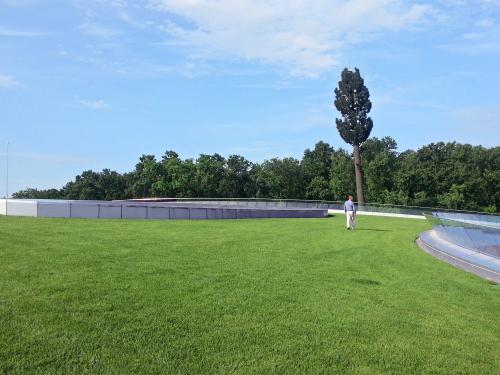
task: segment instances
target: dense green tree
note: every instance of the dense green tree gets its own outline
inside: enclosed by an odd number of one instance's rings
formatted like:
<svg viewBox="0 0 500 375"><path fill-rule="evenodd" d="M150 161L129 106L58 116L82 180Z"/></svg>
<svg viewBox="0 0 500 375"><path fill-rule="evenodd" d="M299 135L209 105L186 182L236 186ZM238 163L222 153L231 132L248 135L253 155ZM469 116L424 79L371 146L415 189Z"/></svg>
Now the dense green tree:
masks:
<svg viewBox="0 0 500 375"><path fill-rule="evenodd" d="M196 179L198 190L198 197L210 197L215 198L221 196L221 185L225 172L225 159L217 153L212 155L201 154L199 158L196 161Z"/></svg>
<svg viewBox="0 0 500 375"><path fill-rule="evenodd" d="M394 188L394 177L398 167L397 162L397 144L393 138L385 137L380 140L374 137L365 141L361 147L361 153L363 160L363 166L365 181L365 187L367 199L372 202L395 203L400 203L399 194Z"/></svg>
<svg viewBox="0 0 500 375"><path fill-rule="evenodd" d="M252 163L247 160L243 157L238 155L230 155L227 160L222 180L220 186L220 194L222 197L235 198L242 197L240 198L251 197L254 193L254 189L252 186L252 176L251 178Z"/></svg>
<svg viewBox="0 0 500 375"><path fill-rule="evenodd" d="M100 178L99 173L95 172L91 170L83 171L82 174L76 176L75 181L69 182L63 189L64 195L67 199L84 200L100 200L104 199L105 193L100 183Z"/></svg>
<svg viewBox="0 0 500 375"><path fill-rule="evenodd" d="M500 164L498 154L498 148L488 149L478 146L464 145L453 142L449 143L438 142L427 145L416 151L407 151L398 156L399 169L395 178L396 189L404 192L408 197L410 204L422 206L439 206L448 208L477 210L485 208L492 209L497 209Z"/></svg>
<svg viewBox="0 0 500 375"><path fill-rule="evenodd" d="M363 178L360 150L360 145L367 140L371 132L373 125L372 119L368 115L371 109L372 104L369 98L369 90L365 85L358 69L351 71L346 68L341 72L341 78L335 91L335 106L342 116L342 119L336 118L336 125L340 135L345 142L353 146L356 182L357 200L360 203L364 203Z"/></svg>
<svg viewBox="0 0 500 375"><path fill-rule="evenodd" d="M131 186L129 186L130 192L133 197L140 198L148 197L152 196L152 189L156 182L162 180L162 169L159 163L158 164L154 155L142 155L139 160L131 177Z"/></svg>
<svg viewBox="0 0 500 375"><path fill-rule="evenodd" d="M329 183L332 164L333 148L327 143L320 141L315 146L313 150L307 149L305 151L301 162L301 166L304 178L304 182L306 186L305 195L307 199L320 200L328 200L333 199L333 194Z"/></svg>
<svg viewBox="0 0 500 375"><path fill-rule="evenodd" d="M60 199L64 198L63 191L53 188L45 190L40 190L33 188L27 188L27 189L16 192L12 195L12 198L17 199Z"/></svg>
<svg viewBox="0 0 500 375"><path fill-rule="evenodd" d="M354 165L351 157L348 152L342 149L333 152L332 160L330 184L331 191L332 191L334 200L345 200L347 195L351 195L355 191L356 187L354 169Z"/></svg>
<svg viewBox="0 0 500 375"><path fill-rule="evenodd" d="M162 158L161 164L163 172L161 181L155 186L157 192L154 196L171 197L198 197L198 191L196 179L196 167L192 159L182 160L176 152L167 150Z"/></svg>
<svg viewBox="0 0 500 375"><path fill-rule="evenodd" d="M305 194L305 198L311 200L333 200L334 198L333 190L330 184L329 180L328 180L321 176L319 176L312 179L308 185L307 185Z"/></svg>
<svg viewBox="0 0 500 375"><path fill-rule="evenodd" d="M321 141L315 144L314 150L306 149L304 152L301 164L306 181L309 181L317 177L321 177L327 180L329 179L330 171L332 163L333 148L327 143Z"/></svg>
<svg viewBox="0 0 500 375"><path fill-rule="evenodd" d="M199 188L196 180L197 170L195 162L191 159L187 159L182 161L174 163L169 164L169 171L172 171L172 178L174 190L176 192L175 197L199 197Z"/></svg>
<svg viewBox="0 0 500 375"><path fill-rule="evenodd" d="M312 150L307 149L301 161L291 158L276 158L259 163L252 163L238 155L232 155L226 160L220 154L202 155L195 161L188 159L183 160L173 151L166 151L159 162L153 155L142 155L134 170L123 174L107 169L97 172L90 170L84 171L61 189L41 190L30 188L13 193L13 198L111 200L116 199L148 197L249 197L295 199L343 200L356 189L353 156L343 149L333 150L327 143L318 142ZM360 152L364 162L367 198L372 202L433 207L498 212L500 203L500 147L487 148L465 144L439 142L426 145L415 151L409 150L398 153L396 141L389 137L368 139L361 145Z"/></svg>
<svg viewBox="0 0 500 375"><path fill-rule="evenodd" d="M256 175L257 192L256 193L257 197L284 199L300 199L304 198L304 191L303 176L299 160L292 158L284 158L282 159L275 158L264 161L261 166Z"/></svg>
<svg viewBox="0 0 500 375"><path fill-rule="evenodd" d="M109 200L123 199L127 198L126 193L126 182L124 177L115 171L112 171L108 169L104 169L98 176L98 190L102 192L102 198L100 199Z"/></svg>
<svg viewBox="0 0 500 375"><path fill-rule="evenodd" d="M477 203L482 207L486 208L490 212L500 211L500 147L496 147L489 150L485 150L485 163L488 167L478 171L484 188L484 197Z"/></svg>
<svg viewBox="0 0 500 375"><path fill-rule="evenodd" d="M442 207L452 209L460 209L464 208L466 202L464 194L465 186L463 185L459 185L453 184L449 190L450 191L438 195L437 198L438 204Z"/></svg>

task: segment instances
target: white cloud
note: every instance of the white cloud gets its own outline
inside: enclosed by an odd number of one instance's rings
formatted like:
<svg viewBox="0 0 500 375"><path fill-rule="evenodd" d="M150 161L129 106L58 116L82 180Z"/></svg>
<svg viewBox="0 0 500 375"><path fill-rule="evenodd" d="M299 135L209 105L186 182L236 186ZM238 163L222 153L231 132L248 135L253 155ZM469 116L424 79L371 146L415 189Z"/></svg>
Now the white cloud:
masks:
<svg viewBox="0 0 500 375"><path fill-rule="evenodd" d="M495 20L491 18L486 18L479 20L477 23L477 25L484 28L488 28L494 26L495 24Z"/></svg>
<svg viewBox="0 0 500 375"><path fill-rule="evenodd" d="M85 34L98 37L105 38L109 38L123 34L121 30L113 28L106 27L95 23L86 22L79 27Z"/></svg>
<svg viewBox="0 0 500 375"><path fill-rule="evenodd" d="M467 25L467 21L462 21L466 26L466 31L462 33L462 37L452 41L437 45L437 47L453 52L465 54L472 56L488 54L486 55L498 54L500 51L500 26L491 18L482 18L478 21L471 20L468 22L474 25L474 26Z"/></svg>
<svg viewBox="0 0 500 375"><path fill-rule="evenodd" d="M310 76L315 76L335 66L343 47L375 38L377 34L385 30L401 30L415 25L424 19L433 10L430 6L421 4L407 5L401 0L354 0L350 1L330 0L303 1L253 0L226 1L214 0L150 0L150 6L155 9L179 16L187 22L178 22L166 21L162 28L175 42L193 50L193 57L210 58L214 59L227 57L271 64L285 68L291 74Z"/></svg>
<svg viewBox="0 0 500 375"><path fill-rule="evenodd" d="M484 7L487 8L491 8L500 7L500 0L480 0L480 4Z"/></svg>
<svg viewBox="0 0 500 375"><path fill-rule="evenodd" d="M38 5L43 0L0 0L0 6L19 7L26 7L36 5Z"/></svg>
<svg viewBox="0 0 500 375"><path fill-rule="evenodd" d="M0 89L13 89L21 87L21 84L17 81L15 77L11 75L4 75L0 73Z"/></svg>
<svg viewBox="0 0 500 375"><path fill-rule="evenodd" d="M468 33L464 33L463 35L463 39L468 40L473 40L480 39L482 36L482 34L478 33L473 33L475 32L470 33L470 32Z"/></svg>
<svg viewBox="0 0 500 375"><path fill-rule="evenodd" d="M459 42L437 45L437 47L448 51L453 52L459 53L471 56L488 55L496 54L500 53L500 43L498 38L492 38L488 36L480 35L475 35L474 39L468 38L464 38L463 43Z"/></svg>
<svg viewBox="0 0 500 375"><path fill-rule="evenodd" d="M464 49L456 48L454 51L459 52L466 54L472 55L491 54L500 54L500 43L492 41L493 42L486 42L474 45L469 46ZM453 48L449 50L453 51Z"/></svg>
<svg viewBox="0 0 500 375"><path fill-rule="evenodd" d="M110 108L110 105L104 101L100 99L98 100L80 100L80 103L86 107L92 109L99 110L106 109Z"/></svg>
<svg viewBox="0 0 500 375"><path fill-rule="evenodd" d="M1 27L0 28L0 36L7 37L40 37L48 35L48 32L29 30L19 30Z"/></svg>

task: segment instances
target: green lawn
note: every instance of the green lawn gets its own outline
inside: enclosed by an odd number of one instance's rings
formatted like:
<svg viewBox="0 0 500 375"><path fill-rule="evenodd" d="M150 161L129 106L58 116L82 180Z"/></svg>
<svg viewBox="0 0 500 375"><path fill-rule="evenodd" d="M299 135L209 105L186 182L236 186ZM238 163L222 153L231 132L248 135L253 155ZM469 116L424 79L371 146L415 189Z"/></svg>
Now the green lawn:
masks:
<svg viewBox="0 0 500 375"><path fill-rule="evenodd" d="M275 219L220 221L150 221L55 219L0 217L0 373L65 373L264 374L483 374L500 374L500 287L457 269L422 252L413 242L420 232L429 228L427 222L405 219L358 217L359 230L352 232L344 229L344 216L325 219Z"/></svg>

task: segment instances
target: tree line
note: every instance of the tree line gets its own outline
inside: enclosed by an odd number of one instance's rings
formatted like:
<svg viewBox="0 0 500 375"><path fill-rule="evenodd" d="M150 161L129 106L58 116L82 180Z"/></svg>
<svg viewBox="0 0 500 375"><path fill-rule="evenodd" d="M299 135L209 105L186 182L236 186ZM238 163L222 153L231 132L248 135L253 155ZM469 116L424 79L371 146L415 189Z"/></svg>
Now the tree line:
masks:
<svg viewBox="0 0 500 375"><path fill-rule="evenodd" d="M167 151L159 160L153 155L142 155L132 172L120 173L107 169L97 172L90 170L84 171L60 189L42 190L31 188L14 193L13 198L108 200L150 197L251 198L330 200L345 200L346 194L356 195L356 185L353 155L342 148L335 149L321 140L311 149L306 149L300 160L292 157L273 158L260 163L254 163L239 155L232 155L226 158L216 153L212 155L202 154L196 159L182 159L175 151ZM431 143L415 151L409 150L398 152L396 141L390 137L367 139L360 147L363 170L364 195L366 202L499 212L500 206L500 147L489 148L456 143Z"/></svg>

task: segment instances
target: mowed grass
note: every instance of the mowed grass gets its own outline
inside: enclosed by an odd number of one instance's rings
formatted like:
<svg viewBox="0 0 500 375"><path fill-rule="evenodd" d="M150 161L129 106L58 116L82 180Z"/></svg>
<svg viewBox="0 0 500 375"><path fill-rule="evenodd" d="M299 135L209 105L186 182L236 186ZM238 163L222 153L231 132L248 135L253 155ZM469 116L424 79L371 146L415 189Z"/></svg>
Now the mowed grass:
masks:
<svg viewBox="0 0 500 375"><path fill-rule="evenodd" d="M413 242L420 232L429 228L425 221L358 216L359 230L352 232L345 229L343 216L324 219L276 219L217 221L149 221L57 219L0 217L0 373L61 373L268 374L500 374L500 287L455 268L422 252Z"/></svg>

